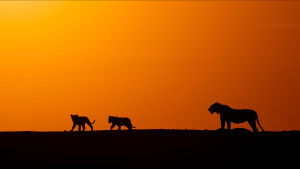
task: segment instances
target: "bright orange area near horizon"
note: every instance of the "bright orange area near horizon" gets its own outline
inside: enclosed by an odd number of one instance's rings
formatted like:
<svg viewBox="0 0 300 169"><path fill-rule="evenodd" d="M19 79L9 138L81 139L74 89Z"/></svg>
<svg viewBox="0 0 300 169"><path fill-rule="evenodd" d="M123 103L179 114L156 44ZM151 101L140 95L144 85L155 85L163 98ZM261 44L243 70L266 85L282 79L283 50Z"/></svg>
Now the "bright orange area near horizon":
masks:
<svg viewBox="0 0 300 169"><path fill-rule="evenodd" d="M259 2L243 1L192 1L188 2L178 1L153 2L149 1L116 1L112 2L102 1L43 1L37 2L23 1L5 2L1 1L0 6L0 92L0 131L56 131L71 130L72 124L70 113L89 117L91 121L96 120L94 130L109 130L108 115L130 117L134 126L138 129L187 129L214 130L220 128L219 115L210 113L207 109L216 101L234 108L248 108L257 111L261 126L267 131L300 130L299 118L300 84L299 76L300 68L300 2L266 1ZM232 128L250 128L248 123L236 125L232 123Z"/></svg>

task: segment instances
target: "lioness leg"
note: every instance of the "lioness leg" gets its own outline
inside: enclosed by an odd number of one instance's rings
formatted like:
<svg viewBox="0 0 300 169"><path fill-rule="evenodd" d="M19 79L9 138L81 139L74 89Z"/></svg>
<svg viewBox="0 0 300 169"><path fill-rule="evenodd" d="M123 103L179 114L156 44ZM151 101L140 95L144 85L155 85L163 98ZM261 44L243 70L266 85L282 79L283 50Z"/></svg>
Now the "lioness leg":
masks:
<svg viewBox="0 0 300 169"><path fill-rule="evenodd" d="M225 120L222 120L221 118L221 129L224 129L225 127Z"/></svg>
<svg viewBox="0 0 300 169"><path fill-rule="evenodd" d="M258 130L256 126L255 119L253 120L249 120L248 122L252 128L253 130L253 132L258 132Z"/></svg>
<svg viewBox="0 0 300 169"><path fill-rule="evenodd" d="M121 125L118 125L118 130L121 130Z"/></svg>
<svg viewBox="0 0 300 169"><path fill-rule="evenodd" d="M231 130L231 124L228 120L227 122L227 126L228 130Z"/></svg>
<svg viewBox="0 0 300 169"><path fill-rule="evenodd" d="M79 125L78 130L79 131L81 131L81 125L79 123L78 127Z"/></svg>

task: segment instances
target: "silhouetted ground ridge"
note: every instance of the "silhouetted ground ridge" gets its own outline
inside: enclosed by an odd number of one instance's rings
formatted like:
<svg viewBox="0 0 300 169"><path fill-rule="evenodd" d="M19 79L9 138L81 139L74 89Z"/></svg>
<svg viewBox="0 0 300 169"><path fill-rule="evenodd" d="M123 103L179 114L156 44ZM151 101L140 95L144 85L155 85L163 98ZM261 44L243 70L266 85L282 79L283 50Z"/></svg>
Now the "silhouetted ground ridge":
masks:
<svg viewBox="0 0 300 169"><path fill-rule="evenodd" d="M210 168L251 168L290 167L298 164L298 160L300 131L265 132L253 133L245 129L237 129L230 131L224 131L218 130L214 131L204 130L161 130L148 130L96 131L92 132L88 131L84 132L0 132L0 142L1 158L2 164L6 163L13 167L23 167L30 166L33 168L41 168L57 166L79 168L82 166L86 167L101 168L105 167L116 168L122 167L127 168L163 168L167 167Z"/></svg>

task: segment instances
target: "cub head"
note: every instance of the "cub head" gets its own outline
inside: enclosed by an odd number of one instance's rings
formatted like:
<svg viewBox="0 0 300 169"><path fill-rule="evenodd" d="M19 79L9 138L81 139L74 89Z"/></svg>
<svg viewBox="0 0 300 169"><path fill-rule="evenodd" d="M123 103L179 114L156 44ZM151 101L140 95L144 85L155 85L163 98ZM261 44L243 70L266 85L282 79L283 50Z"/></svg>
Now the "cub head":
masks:
<svg viewBox="0 0 300 169"><path fill-rule="evenodd" d="M210 111L208 112L211 112L212 115L215 111L218 115L219 113L219 112L221 104L217 102L213 104L212 104L208 110Z"/></svg>
<svg viewBox="0 0 300 169"><path fill-rule="evenodd" d="M73 115L71 114L72 121L73 120L78 118L78 113L77 115Z"/></svg>
<svg viewBox="0 0 300 169"><path fill-rule="evenodd" d="M109 116L108 122L111 123L112 121L113 116Z"/></svg>

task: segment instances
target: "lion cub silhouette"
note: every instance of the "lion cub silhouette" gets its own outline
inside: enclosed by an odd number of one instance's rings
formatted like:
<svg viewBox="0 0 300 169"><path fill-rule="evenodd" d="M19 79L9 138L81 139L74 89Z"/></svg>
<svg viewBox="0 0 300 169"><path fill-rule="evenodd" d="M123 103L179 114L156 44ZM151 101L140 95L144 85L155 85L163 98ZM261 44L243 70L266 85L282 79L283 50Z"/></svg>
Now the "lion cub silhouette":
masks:
<svg viewBox="0 0 300 169"><path fill-rule="evenodd" d="M111 125L110 129L111 128L112 131L113 129L116 125L118 126L118 130L121 130L121 126L123 126L123 125L127 127L129 129L127 130L132 130L132 128L136 128L132 126L131 121L129 118L123 117L122 118L120 117L109 116L109 118L108 122L113 124Z"/></svg>
<svg viewBox="0 0 300 169"><path fill-rule="evenodd" d="M78 131L81 131L81 126L83 129L82 131L86 130L85 129L85 123L86 123L90 126L91 130L92 131L93 131L93 127L92 125L95 121L95 119L93 123L92 124L86 116L82 116L74 115L71 114L71 118L73 122L73 125L71 130L69 131L73 131L77 124L78 126Z"/></svg>

